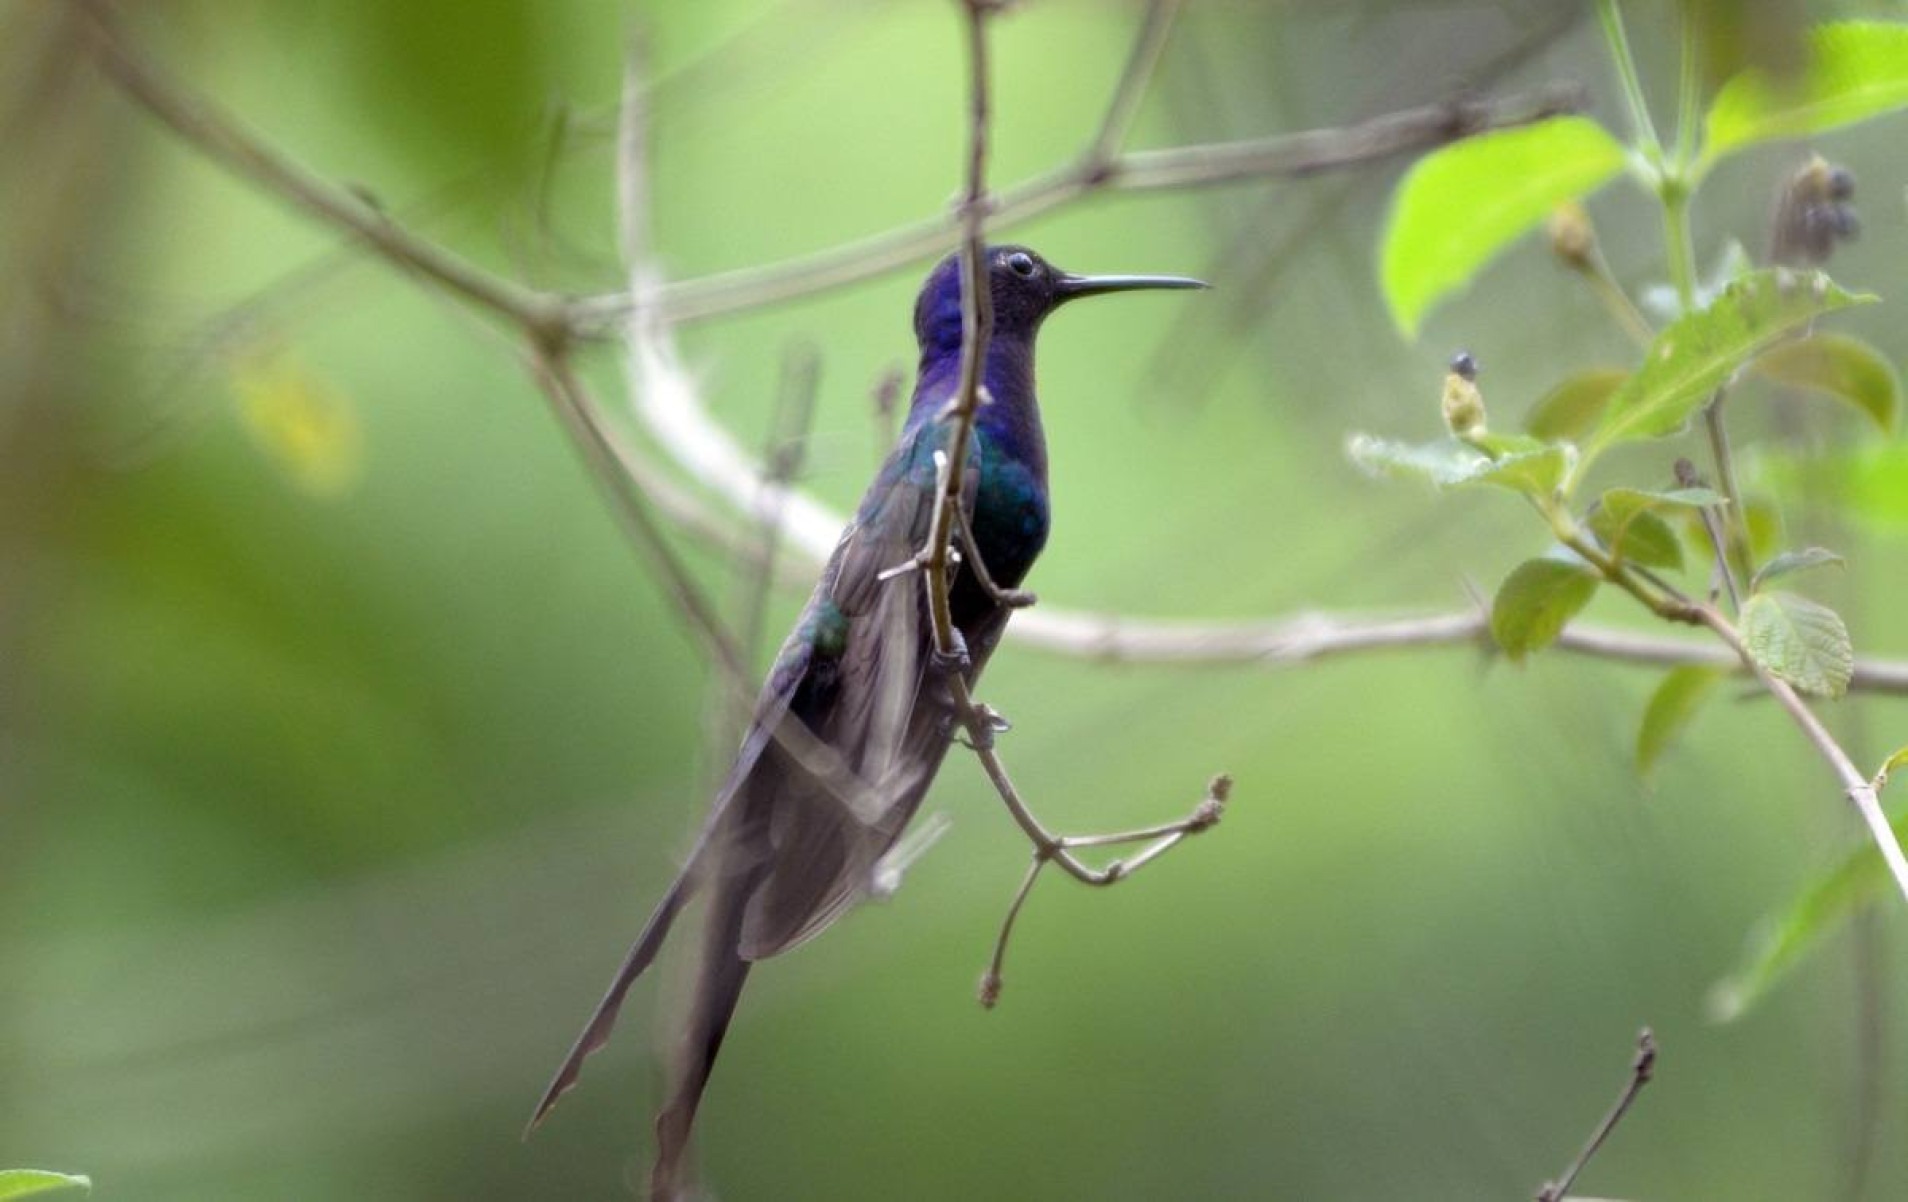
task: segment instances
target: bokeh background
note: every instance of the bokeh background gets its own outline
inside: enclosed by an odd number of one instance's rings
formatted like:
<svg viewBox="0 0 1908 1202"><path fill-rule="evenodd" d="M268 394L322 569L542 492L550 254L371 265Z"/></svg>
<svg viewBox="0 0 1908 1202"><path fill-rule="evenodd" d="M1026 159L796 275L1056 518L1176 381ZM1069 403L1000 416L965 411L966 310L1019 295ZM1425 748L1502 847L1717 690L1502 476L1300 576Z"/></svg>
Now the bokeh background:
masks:
<svg viewBox="0 0 1908 1202"><path fill-rule="evenodd" d="M675 864L721 764L704 663L503 340L455 304L349 250L184 148L96 76L65 5L17 2L0 11L0 447L0 1163L90 1172L103 1199L624 1197L644 1175L657 1079L652 1038L680 984L641 987L619 1038L533 1142L517 1139L526 1113ZM1830 942L1741 1022L1710 1022L1704 1000L1757 923L1850 846L1853 829L1827 774L1767 703L1715 705L1647 788L1630 768L1634 730L1653 672L1554 656L1518 668L1463 649L1391 654L1289 670L1120 668L1008 647L983 692L1017 722L1004 750L1043 815L1065 829L1099 829L1180 814L1218 768L1239 779L1224 826L1113 892L1045 882L1023 916L1000 1009L983 1013L972 992L1026 851L974 766L956 753L929 800L954 823L899 894L755 975L702 1117L706 1177L724 1198L1522 1198L1563 1167L1622 1081L1637 1027L1653 1024L1664 1051L1657 1081L1579 1188L1616 1198L1894 1199L1908 1194L1904 934L1894 906ZM1065 606L1205 618L1457 607L1542 544L1515 503L1366 480L1341 455L1349 430L1431 437L1444 358L1468 347L1505 425L1566 370L1629 358L1594 299L1528 242L1406 345L1384 319L1373 261L1396 162L1348 175L1078 204L1017 233L1073 270L1206 272L1216 293L1115 299L1065 312L1041 343L1057 527L1032 585ZM293 154L495 268L550 288L616 286L611 135L627 37L641 29L651 62L656 249L674 277L778 260L940 211L958 180L963 76L956 6L927 0L485 0L204 1L138 5L130 27L157 58ZM1594 20L1561 6L1200 3L1184 14L1135 129L1141 147L1338 124L1405 105L1573 78L1624 128ZM691 326L682 345L715 411L750 446L765 439L787 348L812 344L823 376L803 481L838 506L853 502L883 446L870 388L911 356L912 269L795 304ZM996 23L997 183L1064 163L1085 145L1138 22L1135 5L1041 0ZM1898 120L1821 141L1858 174L1865 234L1832 270L1890 302L1835 320L1901 357L1907 167ZM1868 653L1908 652L1903 532L1881 523L1838 532L1853 568L1823 584ZM1760 249L1774 185L1801 150L1777 146L1724 167L1698 200L1698 255L1707 264L1730 235ZM1591 205L1618 276L1638 288L1662 274L1652 208L1623 182ZM1628 15L1661 125L1673 96L1674 10L1639 2ZM1908 703L1881 698L1833 711L1865 761L1908 739ZM733 613L744 609L750 573L689 538L683 553ZM1746 437L1776 424L1780 399L1746 393L1735 418ZM622 396L614 353L586 360L605 395ZM1602 469L1654 480L1648 451ZM1591 616L1638 621L1615 596Z"/></svg>

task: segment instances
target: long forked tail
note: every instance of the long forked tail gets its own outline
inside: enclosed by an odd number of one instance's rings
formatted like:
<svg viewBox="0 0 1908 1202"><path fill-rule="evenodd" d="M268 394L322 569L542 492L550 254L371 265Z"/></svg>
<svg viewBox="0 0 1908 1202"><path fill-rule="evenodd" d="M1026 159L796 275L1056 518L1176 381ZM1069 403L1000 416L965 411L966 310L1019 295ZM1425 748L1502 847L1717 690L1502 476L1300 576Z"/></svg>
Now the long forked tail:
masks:
<svg viewBox="0 0 1908 1202"><path fill-rule="evenodd" d="M744 922L751 900L767 872L767 864L759 864L751 870L718 882L712 893L695 995L677 1054L674 1083L668 1100L656 1119L657 1155L651 1174L651 1202L676 1202L683 1197L683 1174L698 1106L752 964L740 952Z"/></svg>
<svg viewBox="0 0 1908 1202"><path fill-rule="evenodd" d="M584 1060L607 1042L629 988L653 962L681 909L687 902L696 885L696 865L692 859L690 866L680 873L638 936L603 997L541 1098L524 1131L527 1139L563 1095L577 1083Z"/></svg>

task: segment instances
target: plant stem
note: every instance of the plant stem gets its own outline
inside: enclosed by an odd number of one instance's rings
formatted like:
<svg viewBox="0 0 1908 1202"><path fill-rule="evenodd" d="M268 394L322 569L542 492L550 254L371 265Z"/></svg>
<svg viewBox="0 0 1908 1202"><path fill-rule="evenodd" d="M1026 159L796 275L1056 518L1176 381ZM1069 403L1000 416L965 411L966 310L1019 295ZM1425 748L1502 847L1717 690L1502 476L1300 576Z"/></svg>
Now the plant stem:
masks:
<svg viewBox="0 0 1908 1202"><path fill-rule="evenodd" d="M1626 102L1629 108L1641 152L1650 166L1660 173L1663 166L1663 152L1650 115L1630 48L1617 0L1599 0L1598 11L1605 39L1618 72Z"/></svg>
<svg viewBox="0 0 1908 1202"><path fill-rule="evenodd" d="M1689 215L1690 195L1687 184L1680 176L1666 175L1658 182L1657 189L1663 210L1665 246L1668 271L1682 311L1686 313L1694 307L1696 273Z"/></svg>
<svg viewBox="0 0 1908 1202"><path fill-rule="evenodd" d="M1698 128L1700 95L1698 7L1694 0L1683 0L1682 9L1677 138L1673 161L1678 171L1686 174L1695 158Z"/></svg>

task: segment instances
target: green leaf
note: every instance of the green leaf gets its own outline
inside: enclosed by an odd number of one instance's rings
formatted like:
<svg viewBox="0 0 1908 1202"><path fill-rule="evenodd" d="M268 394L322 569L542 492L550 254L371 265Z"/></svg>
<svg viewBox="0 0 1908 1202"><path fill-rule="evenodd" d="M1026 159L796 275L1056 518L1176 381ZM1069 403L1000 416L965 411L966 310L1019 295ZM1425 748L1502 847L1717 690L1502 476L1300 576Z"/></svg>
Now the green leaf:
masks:
<svg viewBox="0 0 1908 1202"><path fill-rule="evenodd" d="M1591 528L1612 555L1629 562L1647 567L1680 569L1684 562L1681 545L1675 532L1663 519L1647 511L1635 514L1620 526L1611 528L1607 534L1602 527L1610 524L1601 520L1602 510L1591 519Z"/></svg>
<svg viewBox="0 0 1908 1202"><path fill-rule="evenodd" d="M1512 446L1535 448L1491 456L1453 437L1424 444L1405 444L1361 434L1352 436L1346 449L1353 460L1372 474L1424 480L1444 489L1480 483L1532 494L1547 494L1555 490L1571 466L1572 458L1564 447L1546 445L1520 437L1491 437L1480 440L1493 449Z"/></svg>
<svg viewBox="0 0 1908 1202"><path fill-rule="evenodd" d="M92 1183L88 1177L41 1170L0 1170L0 1200L20 1199L71 1189L90 1191Z"/></svg>
<svg viewBox="0 0 1908 1202"><path fill-rule="evenodd" d="M1908 763L1908 746L1904 746L1893 753L1883 764L1873 779L1875 787L1878 793L1885 788L1891 775Z"/></svg>
<svg viewBox="0 0 1908 1202"><path fill-rule="evenodd" d="M1586 564L1555 558L1539 558L1526 561L1513 570L1500 586L1493 602L1491 629L1495 641L1515 661L1554 642L1570 619L1585 607L1595 594L1600 579Z"/></svg>
<svg viewBox="0 0 1908 1202"><path fill-rule="evenodd" d="M1650 511L1669 508L1693 510L1725 503L1725 498L1708 488L1690 488L1662 491L1615 488L1604 493L1588 520L1592 531L1610 552L1645 566L1679 568L1684 560L1681 542L1670 525Z"/></svg>
<svg viewBox="0 0 1908 1202"><path fill-rule="evenodd" d="M1580 440L1594 427L1610 397L1629 375L1623 369L1599 368L1584 371L1568 377L1539 399L1526 416L1525 428L1531 435L1547 441Z"/></svg>
<svg viewBox="0 0 1908 1202"><path fill-rule="evenodd" d="M1743 500L1744 519L1752 553L1758 559L1768 559L1786 538L1786 527L1781 510L1772 500L1764 496L1754 496Z"/></svg>
<svg viewBox="0 0 1908 1202"><path fill-rule="evenodd" d="M1807 693L1830 697L1842 696L1853 671L1853 653L1846 627L1834 610L1796 594L1775 590L1753 595L1742 608L1740 629L1743 641L1752 658L1772 675Z"/></svg>
<svg viewBox="0 0 1908 1202"><path fill-rule="evenodd" d="M1802 455L1765 450L1752 461L1759 480L1787 503L1831 507L1838 515L1855 517L1874 529L1896 535L1908 530L1908 441L1884 444L1875 443Z"/></svg>
<svg viewBox="0 0 1908 1202"><path fill-rule="evenodd" d="M1900 405L1900 382L1892 364L1884 355L1859 339L1839 334L1819 333L1807 338L1775 346L1759 358L1756 369L1762 374L1786 385L1812 390L1852 404L1871 419L1884 433L1892 433L1898 425Z"/></svg>
<svg viewBox="0 0 1908 1202"><path fill-rule="evenodd" d="M1848 21L1821 26L1811 31L1809 64L1795 80L1784 83L1755 68L1729 79L1715 96L1704 122L1704 145L1699 175L1716 161L1749 145L1770 140L1802 137L1866 120L1908 105L1908 24Z"/></svg>
<svg viewBox="0 0 1908 1202"><path fill-rule="evenodd" d="M1647 779L1664 753L1682 733L1725 674L1717 668L1689 665L1672 669L1658 685L1647 705L1639 732L1636 755L1638 772Z"/></svg>
<svg viewBox="0 0 1908 1202"><path fill-rule="evenodd" d="M1846 292L1819 272L1794 273L1780 268L1755 272L1730 285L1711 305L1682 317L1655 336L1642 367L1616 391L1590 444L1596 450L1631 440L1660 437L1677 432L1742 365L1776 339L1828 312L1877 298Z"/></svg>
<svg viewBox="0 0 1908 1202"><path fill-rule="evenodd" d="M1714 987L1709 994L1709 1011L1719 1021L1734 1021L1766 995L1767 991L1832 929L1855 910L1875 899L1892 881L1879 852L1872 841L1867 841L1828 874L1809 885L1782 911L1761 923L1750 939L1748 952L1739 968ZM1908 840L1908 813L1893 819L1891 825L1899 839Z"/></svg>
<svg viewBox="0 0 1908 1202"><path fill-rule="evenodd" d="M1406 337L1414 337L1425 313L1438 301L1468 285L1477 272L1509 244L1544 221L1559 203L1589 195L1616 176L1627 162L1624 147L1597 123L1581 116L1561 116L1518 128L1495 131L1467 138L1420 158L1400 183L1381 246L1381 286L1395 322Z"/></svg>
<svg viewBox="0 0 1908 1202"><path fill-rule="evenodd" d="M1575 458L1559 446L1549 446L1538 450L1506 455L1494 460L1488 460L1470 475L1452 483L1457 484L1487 484L1535 496L1547 496L1557 491Z"/></svg>
<svg viewBox="0 0 1908 1202"><path fill-rule="evenodd" d="M1843 566L1846 562L1841 555L1820 547L1810 547L1799 551L1785 552L1771 560L1755 573L1751 583L1751 591L1760 591L1765 584L1781 577L1828 565Z"/></svg>

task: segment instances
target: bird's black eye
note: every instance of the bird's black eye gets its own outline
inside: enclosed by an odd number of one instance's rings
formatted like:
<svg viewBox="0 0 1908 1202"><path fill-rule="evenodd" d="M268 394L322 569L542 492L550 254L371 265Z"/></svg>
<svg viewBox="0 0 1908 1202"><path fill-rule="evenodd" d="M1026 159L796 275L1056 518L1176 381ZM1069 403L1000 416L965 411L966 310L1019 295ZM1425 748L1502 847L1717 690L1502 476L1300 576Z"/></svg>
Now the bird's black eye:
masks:
<svg viewBox="0 0 1908 1202"><path fill-rule="evenodd" d="M1024 278L1030 278L1035 274L1036 266L1034 260L1029 254L1022 252L1016 252L1007 258L1007 264L1012 271Z"/></svg>

